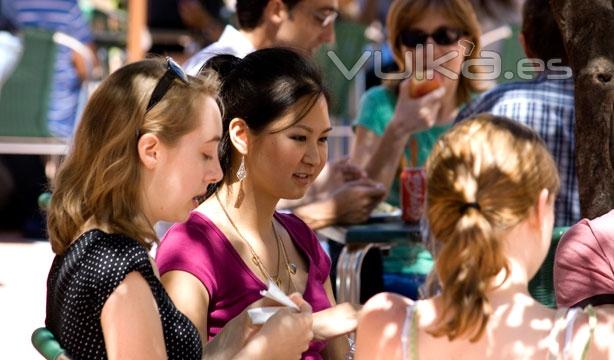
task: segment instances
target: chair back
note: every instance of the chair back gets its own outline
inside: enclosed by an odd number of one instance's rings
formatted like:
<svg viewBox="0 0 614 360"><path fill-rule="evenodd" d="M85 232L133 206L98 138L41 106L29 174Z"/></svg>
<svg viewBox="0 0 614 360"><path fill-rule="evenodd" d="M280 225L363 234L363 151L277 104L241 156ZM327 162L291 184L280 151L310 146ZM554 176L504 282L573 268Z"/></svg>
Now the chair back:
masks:
<svg viewBox="0 0 614 360"><path fill-rule="evenodd" d="M45 327L42 327L37 329L32 333L31 340L34 347L46 360L70 360L50 330Z"/></svg>
<svg viewBox="0 0 614 360"><path fill-rule="evenodd" d="M0 93L0 136L33 137L50 137L47 122L48 101L54 72L56 49L52 32L33 29L28 29L23 32L24 51L21 59L13 73L7 80Z"/></svg>
<svg viewBox="0 0 614 360"><path fill-rule="evenodd" d="M556 250L558 243L562 236L570 227L554 227L552 235L552 241L547 255L539 270L529 283L529 291L532 296L542 304L551 308L556 308L556 302L553 278L553 269Z"/></svg>

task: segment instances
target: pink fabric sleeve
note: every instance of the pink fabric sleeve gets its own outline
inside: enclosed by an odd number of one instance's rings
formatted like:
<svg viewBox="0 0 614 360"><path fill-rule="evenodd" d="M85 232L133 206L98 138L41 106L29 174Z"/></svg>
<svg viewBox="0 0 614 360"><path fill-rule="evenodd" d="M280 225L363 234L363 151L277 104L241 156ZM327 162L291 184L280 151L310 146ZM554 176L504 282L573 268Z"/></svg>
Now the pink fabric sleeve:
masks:
<svg viewBox="0 0 614 360"><path fill-rule="evenodd" d="M213 301L217 288L217 284L215 271L216 267L215 255L217 250L215 248L220 243L210 238L218 235L202 220L194 212L185 223L173 225L164 236L156 253L156 262L161 275L174 270L184 271L190 273L200 280L208 291L211 301Z"/></svg>
<svg viewBox="0 0 614 360"><path fill-rule="evenodd" d="M554 267L554 282L558 306L570 307L585 299L598 295L614 293L614 276L612 259L614 247L614 210L608 214L591 221L584 219L572 227L562 238L557 248Z"/></svg>
<svg viewBox="0 0 614 360"><path fill-rule="evenodd" d="M317 270L316 273L318 281L323 284L328 278L330 274L331 264L330 259L320 244L315 232L308 227L300 218L293 214L279 214L287 225L297 230L297 237L300 239L304 239L304 246L306 251L312 257L313 265Z"/></svg>

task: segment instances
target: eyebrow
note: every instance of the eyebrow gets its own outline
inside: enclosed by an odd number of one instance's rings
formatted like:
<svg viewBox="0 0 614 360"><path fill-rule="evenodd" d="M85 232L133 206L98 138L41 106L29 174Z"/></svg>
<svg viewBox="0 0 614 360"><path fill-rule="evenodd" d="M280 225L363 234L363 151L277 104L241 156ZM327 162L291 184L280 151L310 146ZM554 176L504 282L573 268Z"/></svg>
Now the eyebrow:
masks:
<svg viewBox="0 0 614 360"><path fill-rule="evenodd" d="M215 142L219 142L221 141L221 137L220 136L216 136L212 138L209 140L205 142L207 143Z"/></svg>
<svg viewBox="0 0 614 360"><path fill-rule="evenodd" d="M332 6L324 6L319 8L315 11L326 11L339 12L339 9Z"/></svg>
<svg viewBox="0 0 614 360"><path fill-rule="evenodd" d="M306 125L300 124L296 124L295 127L298 127L303 129L309 132L309 133L313 133L313 129L310 127ZM322 133L324 133L332 131L334 129L331 127L328 128L322 131Z"/></svg>

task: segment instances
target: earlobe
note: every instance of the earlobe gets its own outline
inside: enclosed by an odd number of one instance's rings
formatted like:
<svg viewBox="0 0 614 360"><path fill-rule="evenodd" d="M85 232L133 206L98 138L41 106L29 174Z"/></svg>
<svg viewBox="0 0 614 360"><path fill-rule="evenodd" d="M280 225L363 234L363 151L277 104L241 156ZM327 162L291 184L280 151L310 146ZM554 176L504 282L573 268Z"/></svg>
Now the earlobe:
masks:
<svg viewBox="0 0 614 360"><path fill-rule="evenodd" d="M160 142L156 135L150 134L145 134L137 141L137 146L139 158L143 164L147 169L153 169L157 164L159 160Z"/></svg>
<svg viewBox="0 0 614 360"><path fill-rule="evenodd" d="M244 119L239 118L235 118L230 121L229 127L229 136L232 143L239 153L243 155L246 155L248 151L249 133L249 129L247 124Z"/></svg>

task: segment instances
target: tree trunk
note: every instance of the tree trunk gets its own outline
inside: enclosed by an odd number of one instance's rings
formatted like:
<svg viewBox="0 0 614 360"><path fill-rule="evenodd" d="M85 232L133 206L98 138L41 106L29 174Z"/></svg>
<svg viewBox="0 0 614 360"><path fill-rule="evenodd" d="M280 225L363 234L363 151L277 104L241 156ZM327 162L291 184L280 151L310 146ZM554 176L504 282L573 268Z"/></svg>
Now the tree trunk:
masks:
<svg viewBox="0 0 614 360"><path fill-rule="evenodd" d="M569 61L574 75L576 120L575 124L576 146L576 164L578 177L581 211L583 217L594 218L603 214L614 208L614 0L550 0L551 7L561 31Z"/></svg>

